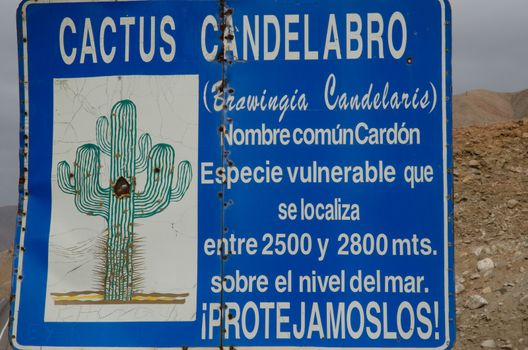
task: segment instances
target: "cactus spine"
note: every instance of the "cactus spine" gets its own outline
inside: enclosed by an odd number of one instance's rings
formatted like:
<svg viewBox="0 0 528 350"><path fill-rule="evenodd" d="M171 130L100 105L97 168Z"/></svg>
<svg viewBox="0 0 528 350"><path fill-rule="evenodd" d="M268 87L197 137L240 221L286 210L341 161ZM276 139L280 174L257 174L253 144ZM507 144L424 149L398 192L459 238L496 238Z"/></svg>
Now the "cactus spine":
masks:
<svg viewBox="0 0 528 350"><path fill-rule="evenodd" d="M135 270L136 263L134 221L138 218L147 218L163 211L170 203L181 200L189 187L192 177L192 169L189 161L181 161L178 166L175 186L173 188L175 151L169 144L158 144L153 147L150 135L146 132L137 141L137 129L136 125L137 115L135 103L127 99L116 103L111 110L110 123L105 116L99 118L96 125L96 136L97 144L84 144L77 149L73 172L66 161L60 162L57 167L57 179L59 188L65 193L74 195L75 206L80 212L92 216L100 216L106 220L108 227L105 239L101 277L104 299L108 301L131 301L141 278ZM101 152L110 158L110 187L104 189L100 184L100 162ZM146 183L143 191L136 191L136 175L146 171Z"/></svg>

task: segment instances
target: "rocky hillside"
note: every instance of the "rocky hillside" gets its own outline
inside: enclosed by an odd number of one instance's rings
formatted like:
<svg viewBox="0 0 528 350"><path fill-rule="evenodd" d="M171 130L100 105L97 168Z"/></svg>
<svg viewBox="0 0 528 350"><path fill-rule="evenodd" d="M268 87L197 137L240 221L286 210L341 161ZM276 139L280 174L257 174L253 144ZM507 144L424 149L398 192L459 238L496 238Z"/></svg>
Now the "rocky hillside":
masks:
<svg viewBox="0 0 528 350"><path fill-rule="evenodd" d="M515 93L501 93L485 90L474 90L455 96L453 100L454 127L463 127L510 121L511 120L519 120L523 118L528 118L528 90Z"/></svg>
<svg viewBox="0 0 528 350"><path fill-rule="evenodd" d="M6 206L4 207L0 207L0 251L2 251L13 247L13 242L15 234L16 222L17 206Z"/></svg>
<svg viewBox="0 0 528 350"><path fill-rule="evenodd" d="M457 341L455 349L461 350L487 348L528 350L528 119L520 121L454 130L455 213L457 301Z"/></svg>

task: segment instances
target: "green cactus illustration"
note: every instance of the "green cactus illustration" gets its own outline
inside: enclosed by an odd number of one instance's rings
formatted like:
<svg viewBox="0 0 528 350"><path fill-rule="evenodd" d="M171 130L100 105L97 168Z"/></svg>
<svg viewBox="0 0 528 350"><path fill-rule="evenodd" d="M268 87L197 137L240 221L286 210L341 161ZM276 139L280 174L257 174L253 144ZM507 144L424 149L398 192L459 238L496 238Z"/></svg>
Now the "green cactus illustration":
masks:
<svg viewBox="0 0 528 350"><path fill-rule="evenodd" d="M173 147L167 144L158 144L152 147L152 139L148 133L143 134L138 141L136 124L137 114L135 104L129 100L121 100L113 106L109 120L104 115L98 119L96 125L96 144L85 144L78 147L72 172L69 164L64 160L57 165L57 180L59 188L65 193L74 195L74 203L79 212L92 216L100 216L106 220L108 229L104 240L100 273L101 287L106 301L131 301L141 277L135 270L137 259L135 232L134 223L136 219L147 218L162 212L172 202L180 201L184 196L191 183L192 175L191 164L187 161L180 162L175 175L174 163L175 153ZM110 158L110 188L100 186L101 152ZM142 191L136 189L136 175L146 171L146 183Z"/></svg>

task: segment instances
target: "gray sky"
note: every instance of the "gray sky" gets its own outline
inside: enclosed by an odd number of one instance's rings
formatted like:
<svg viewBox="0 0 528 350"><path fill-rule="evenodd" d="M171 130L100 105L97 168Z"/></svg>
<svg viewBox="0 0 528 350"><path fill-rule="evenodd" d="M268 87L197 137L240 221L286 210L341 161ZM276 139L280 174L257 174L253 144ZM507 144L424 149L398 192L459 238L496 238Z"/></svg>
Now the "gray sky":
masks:
<svg viewBox="0 0 528 350"><path fill-rule="evenodd" d="M471 89L481 88L502 91L516 91L528 88L528 0L453 0L453 54L455 94ZM0 206L4 205L17 204L18 165L18 124L19 120L18 101L18 85L15 14L18 0L0 0L0 165Z"/></svg>

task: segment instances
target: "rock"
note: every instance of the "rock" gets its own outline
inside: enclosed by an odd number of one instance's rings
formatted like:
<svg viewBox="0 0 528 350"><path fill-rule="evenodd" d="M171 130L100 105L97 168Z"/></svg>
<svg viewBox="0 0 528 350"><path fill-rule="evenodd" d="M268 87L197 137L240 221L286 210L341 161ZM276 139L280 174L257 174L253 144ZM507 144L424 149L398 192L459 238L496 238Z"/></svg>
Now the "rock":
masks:
<svg viewBox="0 0 528 350"><path fill-rule="evenodd" d="M513 209L520 203L518 201L514 199L509 199L511 200L508 200L507 204L508 208Z"/></svg>
<svg viewBox="0 0 528 350"><path fill-rule="evenodd" d="M473 310L478 309L486 305L488 305L488 301L486 299L479 295L471 295L466 301L465 306L470 309Z"/></svg>
<svg viewBox="0 0 528 350"><path fill-rule="evenodd" d="M525 131L522 135L522 138L526 138L524 139L528 138L528 133L526 132Z"/></svg>
<svg viewBox="0 0 528 350"><path fill-rule="evenodd" d="M471 280L475 280L480 278L481 277L479 273L475 273L473 274L469 277L470 279Z"/></svg>
<svg viewBox="0 0 528 350"><path fill-rule="evenodd" d="M481 255L485 248L484 246L480 246L476 248L473 251L474 255L478 257Z"/></svg>
<svg viewBox="0 0 528 350"><path fill-rule="evenodd" d="M528 294L524 296L520 299L520 304L527 306L528 306Z"/></svg>
<svg viewBox="0 0 528 350"><path fill-rule="evenodd" d="M501 345L500 343L500 348L503 349L513 349L513 347L510 340L505 340Z"/></svg>
<svg viewBox="0 0 528 350"><path fill-rule="evenodd" d="M481 343L481 347L489 349L496 348L496 344L494 340L493 339L489 339L487 340L486 340Z"/></svg>
<svg viewBox="0 0 528 350"><path fill-rule="evenodd" d="M483 287L482 293L484 294L488 294L492 292L491 288L488 286L484 288Z"/></svg>
<svg viewBox="0 0 528 350"><path fill-rule="evenodd" d="M455 285L455 293L458 294L464 291L465 289L464 285L462 283L458 282Z"/></svg>
<svg viewBox="0 0 528 350"><path fill-rule="evenodd" d="M462 180L462 183L466 184L467 183L471 181L475 178L473 175L467 175L469 176L465 176Z"/></svg>
<svg viewBox="0 0 528 350"><path fill-rule="evenodd" d="M480 166L480 165L479 161L478 161L474 159L472 159L471 161L470 159L469 165L470 167L475 168L479 168Z"/></svg>
<svg viewBox="0 0 528 350"><path fill-rule="evenodd" d="M490 271L494 269L495 265L492 259L490 258L486 258L481 260L477 262L477 268L479 272L485 272Z"/></svg>
<svg viewBox="0 0 528 350"><path fill-rule="evenodd" d="M511 167L507 170L509 170L516 173L523 173L523 168L519 166L520 167Z"/></svg>

